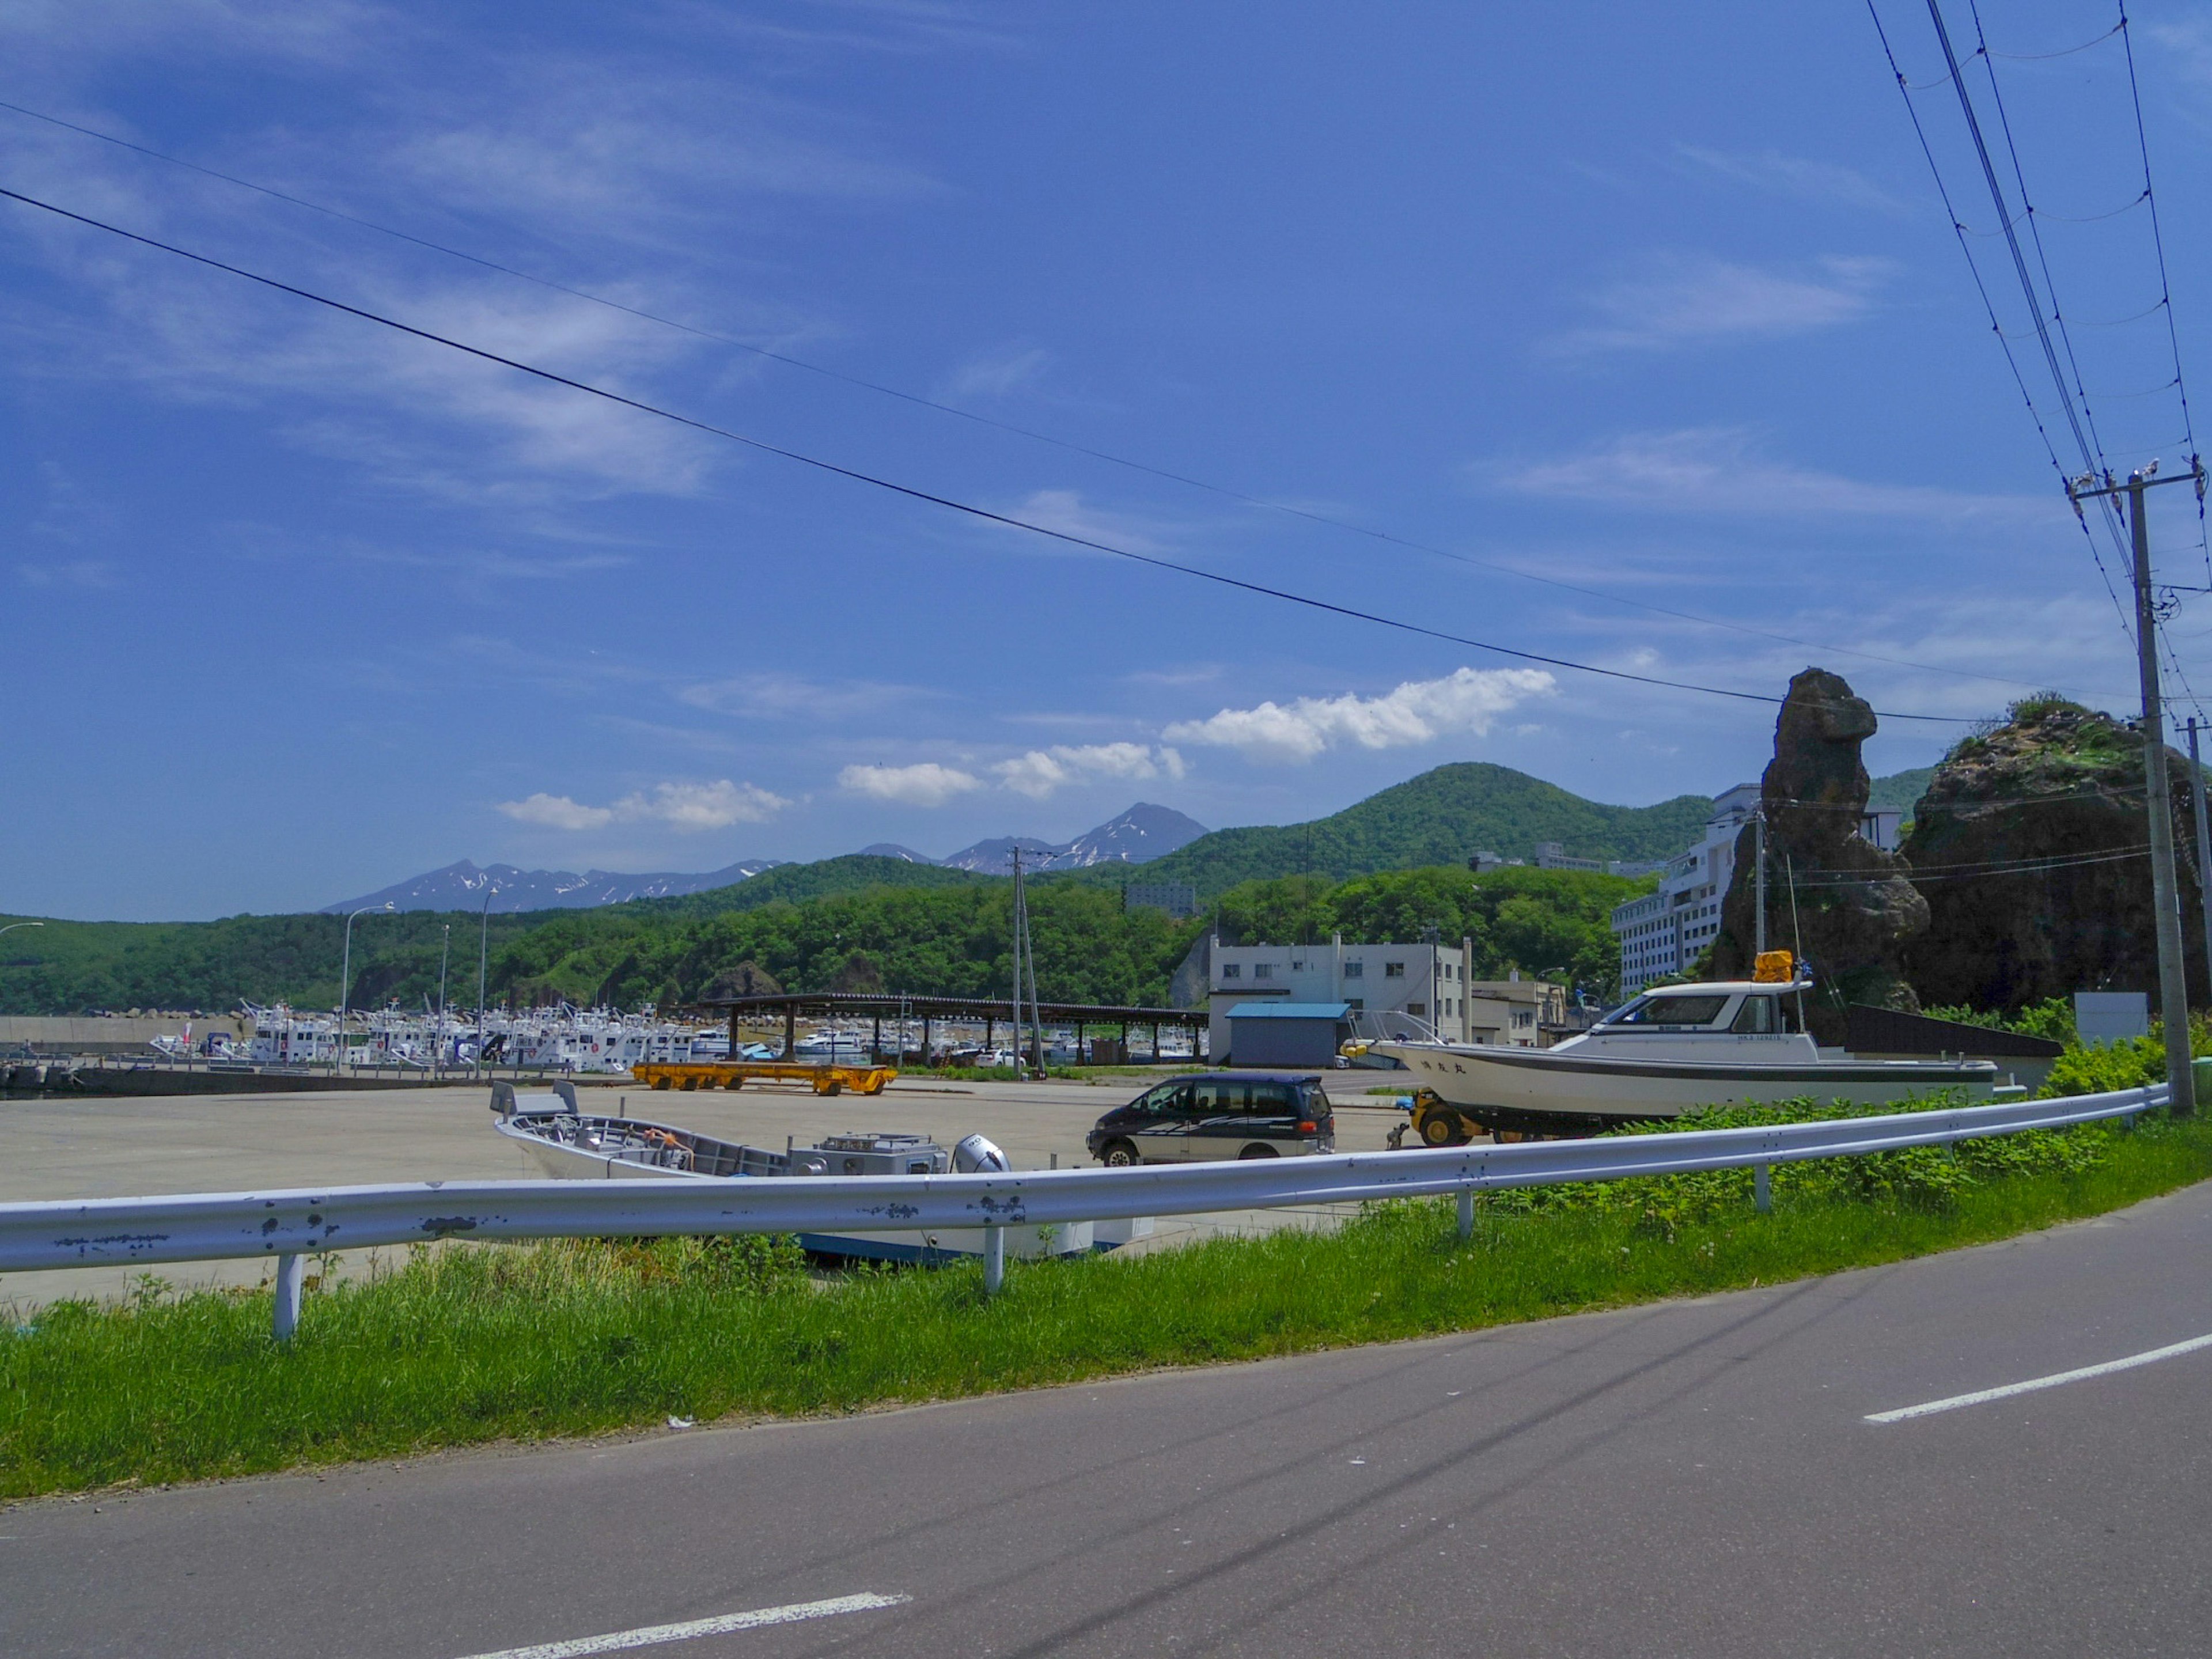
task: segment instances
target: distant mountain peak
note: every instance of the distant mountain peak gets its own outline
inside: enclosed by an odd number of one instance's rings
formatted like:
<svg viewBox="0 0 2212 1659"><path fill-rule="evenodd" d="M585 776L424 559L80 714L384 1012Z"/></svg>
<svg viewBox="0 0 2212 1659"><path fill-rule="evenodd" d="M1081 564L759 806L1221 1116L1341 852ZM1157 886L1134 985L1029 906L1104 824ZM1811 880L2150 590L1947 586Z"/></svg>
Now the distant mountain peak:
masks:
<svg viewBox="0 0 2212 1659"><path fill-rule="evenodd" d="M735 884L775 866L778 860L750 860L705 873L656 872L635 875L593 869L582 872L524 869L503 863L481 867L466 860L323 908L323 914L345 914L388 904L396 911L482 909L489 895L490 911L501 914L556 908L584 908L637 899L676 896Z"/></svg>
<svg viewBox="0 0 2212 1659"><path fill-rule="evenodd" d="M1203 825L1174 810L1139 802L1112 819L1064 843L1052 843L1031 837L1000 837L980 842L940 861L947 866L998 875L1011 874L1012 849L1018 844L1024 854L1024 868L1032 872L1079 868L1104 863L1142 863L1172 852L1207 832Z"/></svg>

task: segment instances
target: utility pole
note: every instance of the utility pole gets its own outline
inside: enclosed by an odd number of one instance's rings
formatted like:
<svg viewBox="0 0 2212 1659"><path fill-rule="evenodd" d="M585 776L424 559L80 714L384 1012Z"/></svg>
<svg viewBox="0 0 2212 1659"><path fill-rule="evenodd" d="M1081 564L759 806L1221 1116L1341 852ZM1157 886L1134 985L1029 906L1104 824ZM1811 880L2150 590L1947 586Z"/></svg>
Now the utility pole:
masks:
<svg viewBox="0 0 2212 1659"><path fill-rule="evenodd" d="M434 1050L436 1074L441 1079L444 1067L443 1045L446 1038L447 969L449 961L451 927L449 923L442 926L441 954L437 1034Z"/></svg>
<svg viewBox="0 0 2212 1659"><path fill-rule="evenodd" d="M481 1078L483 1068L484 1019L488 959L488 917L489 902L496 890L495 885L488 885L480 916L480 957L478 995L477 1002L476 1034L476 1050L471 1072Z"/></svg>
<svg viewBox="0 0 2212 1659"><path fill-rule="evenodd" d="M1026 1025L1024 1003L1023 949L1024 929L1021 849L1018 844L1011 849L1013 884L1010 922L1012 941L1012 1030L1018 1079L1024 1074L1027 1062L1024 1058Z"/></svg>
<svg viewBox="0 0 2212 1659"><path fill-rule="evenodd" d="M1757 957L1766 951L1767 864L1765 850L1765 823L1762 807L1754 817L1755 877L1754 969Z"/></svg>
<svg viewBox="0 0 2212 1659"><path fill-rule="evenodd" d="M2197 854L2200 888L2200 910L2206 937L2208 973L2212 973L2212 830L2208 830L2208 810L2204 775L2199 757L2197 720L2192 716L2188 722L2188 738L2191 772L2191 785L2194 812Z"/></svg>
<svg viewBox="0 0 2212 1659"><path fill-rule="evenodd" d="M2157 483L2195 482L2201 498L2205 487L2202 463L2193 458L2190 472L2156 481L2157 462L2130 475L2124 484L2087 474L2069 483L2068 492L2079 515L2083 500L2125 494L2130 526L2148 820L2152 869L2160 1013L2167 1068L2170 1115L2178 1118L2194 1115L2191 1053L2160 684L2157 658L2156 618L2146 511L2147 489Z"/></svg>

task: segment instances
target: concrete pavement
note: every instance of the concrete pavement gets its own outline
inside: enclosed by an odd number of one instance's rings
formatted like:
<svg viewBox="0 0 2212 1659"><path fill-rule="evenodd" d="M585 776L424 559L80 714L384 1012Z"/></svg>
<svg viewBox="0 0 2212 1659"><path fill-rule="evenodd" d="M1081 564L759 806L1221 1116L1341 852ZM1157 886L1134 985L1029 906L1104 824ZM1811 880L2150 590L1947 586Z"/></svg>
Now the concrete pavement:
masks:
<svg viewBox="0 0 2212 1659"><path fill-rule="evenodd" d="M2212 1352L1886 1427L1868 1413L2118 1358L2212 1331L2212 1186L2009 1243L1766 1290L1425 1341L824 1421L661 1433L630 1442L471 1455L76 1503L43 1501L0 1514L0 1651L29 1656L321 1655L446 1659L866 1593L906 1603L683 1640L653 1650L672 1655L1283 1655L2198 1653L2212 1618L2205 1536L2212 1515ZM1020 1317L1016 1291L976 1317Z"/></svg>
<svg viewBox="0 0 2212 1659"><path fill-rule="evenodd" d="M0 1161L0 1202L448 1179L538 1179L544 1174L491 1128L489 1085L376 1091L106 1099L21 1099L0 1103L9 1154ZM1115 1078L1092 1083L963 1084L901 1078L883 1096L820 1097L804 1088L750 1085L740 1091L657 1092L629 1084L579 1084L586 1107L653 1118L721 1137L773 1147L850 1128L923 1133L949 1145L971 1132L989 1135L1020 1168L1076 1167L1090 1163L1083 1138L1100 1114L1147 1086L1145 1079ZM0 1307L29 1308L59 1297L112 1297L121 1293L139 1270L114 1267L0 1275ZM1163 1219L1145 1249L1214 1233L1334 1224L1356 1206ZM1400 1115L1346 1086L1340 1091L1339 1148L1377 1150ZM262 1283L271 1269L265 1260L176 1265L154 1270L179 1286ZM370 1253L344 1253L338 1271L360 1271Z"/></svg>

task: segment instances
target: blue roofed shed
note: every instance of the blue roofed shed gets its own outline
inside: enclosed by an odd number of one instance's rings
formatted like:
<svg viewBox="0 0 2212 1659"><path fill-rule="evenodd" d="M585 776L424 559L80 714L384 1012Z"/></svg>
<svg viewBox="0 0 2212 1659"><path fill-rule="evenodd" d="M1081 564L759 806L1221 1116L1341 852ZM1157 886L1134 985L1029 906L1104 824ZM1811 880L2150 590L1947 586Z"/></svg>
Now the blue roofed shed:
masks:
<svg viewBox="0 0 2212 1659"><path fill-rule="evenodd" d="M1227 1011L1230 1030L1229 1062L1234 1066L1278 1068L1330 1067L1335 1063L1341 1043L1350 1036L1348 1002L1312 1003L1256 1001L1238 1004Z"/></svg>

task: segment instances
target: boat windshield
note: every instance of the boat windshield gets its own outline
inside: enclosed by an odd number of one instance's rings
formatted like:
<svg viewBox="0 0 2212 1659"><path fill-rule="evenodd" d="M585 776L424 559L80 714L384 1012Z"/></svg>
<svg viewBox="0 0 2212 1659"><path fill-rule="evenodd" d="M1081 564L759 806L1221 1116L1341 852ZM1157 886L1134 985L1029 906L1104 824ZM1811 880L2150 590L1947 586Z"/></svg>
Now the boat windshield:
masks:
<svg viewBox="0 0 2212 1659"><path fill-rule="evenodd" d="M1610 1027L1682 1029L1709 1026L1719 1017L1729 999L1724 995L1644 996L1635 1000L1604 1023Z"/></svg>

